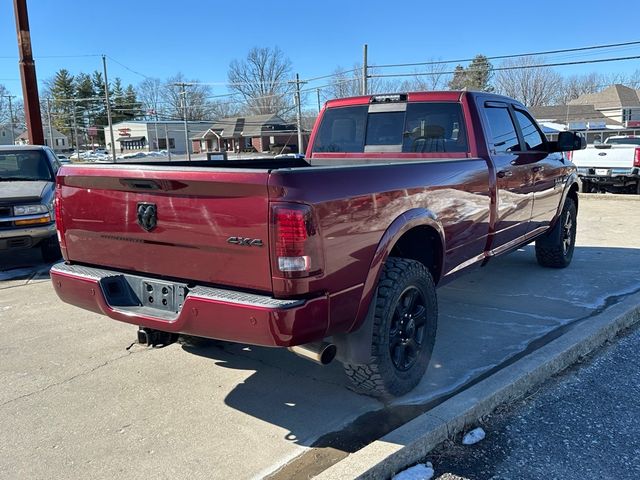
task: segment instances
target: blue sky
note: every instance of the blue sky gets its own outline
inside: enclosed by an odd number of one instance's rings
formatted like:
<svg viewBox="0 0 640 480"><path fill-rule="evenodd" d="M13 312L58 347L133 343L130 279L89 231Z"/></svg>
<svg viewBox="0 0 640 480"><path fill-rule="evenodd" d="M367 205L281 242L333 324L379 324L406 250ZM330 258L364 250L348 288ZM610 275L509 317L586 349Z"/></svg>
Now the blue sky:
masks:
<svg viewBox="0 0 640 480"><path fill-rule="evenodd" d="M615 13L606 3L592 1L480 2L381 1L371 0L366 2L326 0L315 2L281 0L277 2L230 2L145 0L88 2L65 0L28 0L30 24L38 77L41 82L63 67L74 73L102 68L100 57L46 58L55 55L74 55L107 54L131 69L151 77L165 78L181 70L189 78L211 83L224 82L230 60L244 57L252 46L279 46L292 61L294 71L306 78L332 73L338 65L347 68L361 60L363 43L369 44L369 64L382 64L465 58L481 53L489 56L639 40L637 8L628 7ZM21 96L13 6L10 0L0 1L0 81L14 94ZM640 68L640 60L558 68L565 75L592 72L632 72ZM622 56L640 55L640 45L613 50L548 57L549 61L563 61ZM127 83L136 84L144 78L114 62L109 63L109 77L119 76ZM216 86L213 93L226 93L225 86Z"/></svg>

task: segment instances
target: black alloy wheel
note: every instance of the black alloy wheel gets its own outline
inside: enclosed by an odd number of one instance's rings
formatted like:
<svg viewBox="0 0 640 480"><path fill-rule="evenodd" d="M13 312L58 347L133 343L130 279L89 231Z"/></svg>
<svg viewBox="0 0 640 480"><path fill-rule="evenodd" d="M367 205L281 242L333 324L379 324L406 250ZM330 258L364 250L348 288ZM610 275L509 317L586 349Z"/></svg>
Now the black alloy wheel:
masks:
<svg viewBox="0 0 640 480"><path fill-rule="evenodd" d="M422 292L414 286L409 286L401 293L396 305L390 327L389 338L389 350L392 361L396 369L403 372L409 370L415 363L423 346L426 329L426 301Z"/></svg>

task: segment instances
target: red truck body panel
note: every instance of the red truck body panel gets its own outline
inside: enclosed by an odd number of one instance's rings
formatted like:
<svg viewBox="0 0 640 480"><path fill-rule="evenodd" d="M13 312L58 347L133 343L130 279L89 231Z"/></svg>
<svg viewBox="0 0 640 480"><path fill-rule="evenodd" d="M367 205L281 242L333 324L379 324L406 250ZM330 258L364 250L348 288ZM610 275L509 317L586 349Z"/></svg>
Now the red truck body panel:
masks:
<svg viewBox="0 0 640 480"><path fill-rule="evenodd" d="M267 292L271 291L270 268L268 248L239 248L226 241L232 236L268 239L268 205L267 188L268 174L263 172L218 171L214 173L207 169L183 171L172 169L134 169L118 166L111 168L75 167L71 176L67 176L63 170L58 178L58 191L62 206L68 257L75 262L96 265L105 265L122 270L169 276L203 283L220 284ZM156 203L158 211L158 226L151 231L144 231L137 223L137 204L146 202ZM141 185L157 186L153 191Z"/></svg>

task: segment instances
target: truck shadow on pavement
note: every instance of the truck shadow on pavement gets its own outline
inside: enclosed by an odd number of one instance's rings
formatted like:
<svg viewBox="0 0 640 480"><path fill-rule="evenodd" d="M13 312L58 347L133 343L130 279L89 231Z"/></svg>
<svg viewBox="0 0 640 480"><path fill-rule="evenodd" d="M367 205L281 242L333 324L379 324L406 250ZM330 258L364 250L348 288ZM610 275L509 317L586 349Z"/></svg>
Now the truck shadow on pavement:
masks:
<svg viewBox="0 0 640 480"><path fill-rule="evenodd" d="M225 397L225 405L285 429L284 439L300 445L336 448L345 452L353 451L546 344L580 323L623 299L627 295L640 291L640 249L593 247L576 247L572 265L566 269L545 269L537 265L533 247L527 246L507 256L495 259L485 267L467 275L438 290L440 315L436 345L430 366L424 378L414 391L386 405L375 399L348 391L348 382L339 363L321 367L299 358L285 350L210 341L185 343L182 348L187 352L214 360L220 367L254 372Z"/></svg>
<svg viewBox="0 0 640 480"><path fill-rule="evenodd" d="M49 278L49 271L52 264L43 262L40 249L25 249L20 250L0 252L0 281L10 281L19 282L17 281L45 280Z"/></svg>

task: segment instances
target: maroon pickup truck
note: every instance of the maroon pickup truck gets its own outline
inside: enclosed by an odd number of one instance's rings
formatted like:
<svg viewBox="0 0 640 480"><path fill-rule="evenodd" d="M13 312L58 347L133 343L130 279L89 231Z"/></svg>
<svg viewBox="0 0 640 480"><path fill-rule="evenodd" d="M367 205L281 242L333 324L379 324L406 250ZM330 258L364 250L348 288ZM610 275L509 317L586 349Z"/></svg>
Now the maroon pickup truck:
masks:
<svg viewBox="0 0 640 480"><path fill-rule="evenodd" d="M578 189L576 169L560 152L584 148L583 138L563 131L556 143L548 141L523 105L509 98L478 92L430 92L366 96L329 101L316 122L305 158L273 158L248 160L63 166L57 177L56 221L64 260L50 271L55 290L63 301L140 327L139 340L154 344L169 343L181 334L273 347L283 347L324 364L337 357L358 390L382 397L405 394L417 384L425 372L433 350L438 314L435 286L445 284L471 268L485 265L491 258L535 241L537 262L547 267L566 267L571 261L575 242Z"/></svg>

